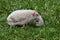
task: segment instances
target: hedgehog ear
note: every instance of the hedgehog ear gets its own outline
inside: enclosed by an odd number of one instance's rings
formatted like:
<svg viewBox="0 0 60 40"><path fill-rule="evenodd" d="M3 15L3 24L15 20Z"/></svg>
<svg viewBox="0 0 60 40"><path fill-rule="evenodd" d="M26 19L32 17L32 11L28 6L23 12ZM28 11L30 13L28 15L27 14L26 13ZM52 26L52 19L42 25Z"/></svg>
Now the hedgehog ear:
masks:
<svg viewBox="0 0 60 40"><path fill-rule="evenodd" d="M35 17L36 15L37 14L33 13L32 16Z"/></svg>
<svg viewBox="0 0 60 40"><path fill-rule="evenodd" d="M32 15L33 17L40 16L38 14L34 13Z"/></svg>

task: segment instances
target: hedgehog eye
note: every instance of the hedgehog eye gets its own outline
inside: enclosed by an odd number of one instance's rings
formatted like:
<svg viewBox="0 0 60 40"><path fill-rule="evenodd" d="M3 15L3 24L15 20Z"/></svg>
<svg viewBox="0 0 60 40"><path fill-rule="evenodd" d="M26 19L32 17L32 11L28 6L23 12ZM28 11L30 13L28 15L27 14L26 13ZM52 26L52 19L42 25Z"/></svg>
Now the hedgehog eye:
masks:
<svg viewBox="0 0 60 40"><path fill-rule="evenodd" d="M36 16L39 16L37 13Z"/></svg>
<svg viewBox="0 0 60 40"><path fill-rule="evenodd" d="M39 22L39 20L36 20L36 22Z"/></svg>

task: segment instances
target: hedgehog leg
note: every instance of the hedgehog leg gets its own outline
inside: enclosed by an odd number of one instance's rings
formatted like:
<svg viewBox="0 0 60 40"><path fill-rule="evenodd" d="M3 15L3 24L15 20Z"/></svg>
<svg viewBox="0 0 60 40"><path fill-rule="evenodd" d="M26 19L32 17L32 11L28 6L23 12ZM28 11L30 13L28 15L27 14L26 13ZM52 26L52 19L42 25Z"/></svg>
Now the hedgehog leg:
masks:
<svg viewBox="0 0 60 40"><path fill-rule="evenodd" d="M26 26L24 25L20 28L24 28Z"/></svg>
<svg viewBox="0 0 60 40"><path fill-rule="evenodd" d="M10 25L10 28L13 28L14 26L15 25Z"/></svg>

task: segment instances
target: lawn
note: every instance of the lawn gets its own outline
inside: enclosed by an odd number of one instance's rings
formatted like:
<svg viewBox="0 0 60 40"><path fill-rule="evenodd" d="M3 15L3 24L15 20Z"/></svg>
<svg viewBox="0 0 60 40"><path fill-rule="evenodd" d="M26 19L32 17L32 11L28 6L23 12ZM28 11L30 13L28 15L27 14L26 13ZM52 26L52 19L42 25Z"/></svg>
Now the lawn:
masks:
<svg viewBox="0 0 60 40"><path fill-rule="evenodd" d="M60 40L60 0L0 0L0 40ZM31 25L28 25L24 28L23 28L16 26L14 28L10 29L9 25L7 24L7 20L6 20L8 15L13 11L17 10L21 10L22 9L29 9L36 10L38 13L39 11L39 13L42 17L44 21L44 25L43 25L39 27L34 27L34 23L31 23Z"/></svg>

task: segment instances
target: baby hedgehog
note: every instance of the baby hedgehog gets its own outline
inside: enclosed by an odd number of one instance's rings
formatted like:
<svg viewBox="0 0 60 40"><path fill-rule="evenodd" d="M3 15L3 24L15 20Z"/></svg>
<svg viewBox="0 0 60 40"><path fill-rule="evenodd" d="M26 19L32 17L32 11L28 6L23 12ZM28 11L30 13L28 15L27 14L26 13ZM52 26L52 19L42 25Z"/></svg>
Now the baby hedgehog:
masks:
<svg viewBox="0 0 60 40"><path fill-rule="evenodd" d="M39 13L33 10L15 10L17 11L13 11L7 18L7 21L11 28L12 27L16 25L23 25L23 27L26 27L24 26L30 22L30 21L35 20L36 20L36 26L40 26L43 25L43 19L42 18L39 14Z"/></svg>

